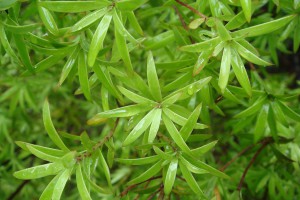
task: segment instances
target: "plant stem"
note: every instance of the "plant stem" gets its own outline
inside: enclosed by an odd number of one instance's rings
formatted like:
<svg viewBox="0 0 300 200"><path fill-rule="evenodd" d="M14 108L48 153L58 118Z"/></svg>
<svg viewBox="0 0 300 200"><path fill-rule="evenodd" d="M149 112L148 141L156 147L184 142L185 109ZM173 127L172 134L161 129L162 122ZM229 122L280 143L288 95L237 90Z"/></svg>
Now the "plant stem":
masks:
<svg viewBox="0 0 300 200"><path fill-rule="evenodd" d="M179 0L175 0L176 2L192 11L194 13L203 18L207 19L208 17L200 12L194 8L183 2Z"/></svg>

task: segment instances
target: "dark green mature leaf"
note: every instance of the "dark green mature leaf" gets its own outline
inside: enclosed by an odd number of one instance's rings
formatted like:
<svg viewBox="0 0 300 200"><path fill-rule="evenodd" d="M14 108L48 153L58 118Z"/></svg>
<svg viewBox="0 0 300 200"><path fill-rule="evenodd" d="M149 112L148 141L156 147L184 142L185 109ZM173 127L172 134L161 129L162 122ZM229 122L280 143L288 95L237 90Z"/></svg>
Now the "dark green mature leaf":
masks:
<svg viewBox="0 0 300 200"><path fill-rule="evenodd" d="M285 115L294 120L298 122L300 121L300 114L297 113L287 106L282 102L277 100L276 103L277 101L277 103L280 107L284 113Z"/></svg>
<svg viewBox="0 0 300 200"><path fill-rule="evenodd" d="M256 142L260 140L266 131L266 128L268 116L268 111L269 107L268 105L264 105L261 109L259 114L258 115L254 130L254 142Z"/></svg>
<svg viewBox="0 0 300 200"><path fill-rule="evenodd" d="M109 5L111 3L110 2L106 0L103 0L99 1L43 1L39 2L39 5L48 9L52 11L59 12L74 13L78 12L82 12L92 10L100 9Z"/></svg>
<svg viewBox="0 0 300 200"><path fill-rule="evenodd" d="M50 112L49 104L47 100L44 102L43 111L43 120L45 128L49 136L54 143L61 149L66 152L68 152L70 151L66 146L59 136L52 122Z"/></svg>
<svg viewBox="0 0 300 200"><path fill-rule="evenodd" d="M234 116L236 118L240 118L249 116L259 111L265 102L267 98L267 96L262 96L256 100L252 105L245 110Z"/></svg>
<svg viewBox="0 0 300 200"><path fill-rule="evenodd" d="M164 182L164 192L167 196L172 190L172 188L176 177L178 164L178 159L173 159L170 163L168 168L166 176Z"/></svg>
<svg viewBox="0 0 300 200"><path fill-rule="evenodd" d="M148 83L150 90L151 93L155 100L160 102L162 99L160 86L156 70L153 56L151 50L148 55L147 62L147 77Z"/></svg>
<svg viewBox="0 0 300 200"><path fill-rule="evenodd" d="M124 164L131 165L144 165L152 163L157 161L161 158L160 157L159 155L154 155L156 156L143 157L141 158L131 159L117 158L116 161Z"/></svg>

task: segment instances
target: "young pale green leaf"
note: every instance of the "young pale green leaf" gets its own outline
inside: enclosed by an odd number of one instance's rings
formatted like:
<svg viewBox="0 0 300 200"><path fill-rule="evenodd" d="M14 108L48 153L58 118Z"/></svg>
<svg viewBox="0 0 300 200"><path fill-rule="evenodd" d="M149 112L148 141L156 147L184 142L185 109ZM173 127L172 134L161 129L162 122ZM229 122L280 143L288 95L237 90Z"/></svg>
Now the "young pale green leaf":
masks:
<svg viewBox="0 0 300 200"><path fill-rule="evenodd" d="M220 43L222 41L220 37L216 37L216 38L211 39L198 43L194 44L181 47L180 50L190 52L201 52L205 50L212 49L214 49L216 45Z"/></svg>
<svg viewBox="0 0 300 200"><path fill-rule="evenodd" d="M109 27L112 17L112 15L108 13L106 14L105 14L98 26L95 32L91 42L88 54L88 65L90 66L94 66L95 61L99 52L103 47L103 42L106 36L107 31Z"/></svg>
<svg viewBox="0 0 300 200"><path fill-rule="evenodd" d="M249 22L251 21L251 12L252 14L251 8L252 10L251 5L251 0L240 0L240 3L242 7L246 20Z"/></svg>
<svg viewBox="0 0 300 200"><path fill-rule="evenodd" d="M135 141L138 137L140 137L143 132L149 127L151 123L154 119L156 112L154 112L158 109L152 109L144 118L139 121L139 122L129 134L126 138L123 143L123 146L126 146L130 144Z"/></svg>
<svg viewBox="0 0 300 200"><path fill-rule="evenodd" d="M30 71L33 71L33 67L31 61L27 47L25 43L23 35L13 34L13 36L18 52L22 62L26 68Z"/></svg>
<svg viewBox="0 0 300 200"><path fill-rule="evenodd" d="M146 3L149 0L124 0L120 1L117 1L116 4L116 8L121 11L132 11L138 8L142 5Z"/></svg>
<svg viewBox="0 0 300 200"><path fill-rule="evenodd" d="M255 143L259 141L262 137L266 131L267 120L268 116L268 111L269 107L268 105L264 105L260 111L257 118L254 130L254 141Z"/></svg>
<svg viewBox="0 0 300 200"><path fill-rule="evenodd" d="M267 96L262 96L260 97L249 107L243 111L234 116L234 118L241 118L246 117L252 115L260 110L261 108L264 104L267 98Z"/></svg>
<svg viewBox="0 0 300 200"><path fill-rule="evenodd" d="M159 148L157 146L153 146L153 149L158 156L159 156L164 160L171 160L175 157L174 156L164 152Z"/></svg>
<svg viewBox="0 0 300 200"><path fill-rule="evenodd" d="M151 167L146 171L139 176L135 178L127 183L129 185L131 185L145 181L154 176L162 169L162 166L161 166L163 162L163 160L160 160Z"/></svg>
<svg viewBox="0 0 300 200"><path fill-rule="evenodd" d="M143 36L144 34L142 29L139 24L138 20L134 14L134 12L132 11L128 11L130 12L126 12L126 15L129 21L129 22L134 30L139 34Z"/></svg>
<svg viewBox="0 0 300 200"><path fill-rule="evenodd" d="M57 181L61 174L62 173L60 173L56 175L50 182L44 190L39 199L40 200L51 200L52 198L53 191Z"/></svg>
<svg viewBox="0 0 300 200"><path fill-rule="evenodd" d="M119 26L115 26L115 41L117 45L118 49L118 53L119 52L122 59L128 71L129 72L133 72L133 69L131 60L127 46L125 37L124 36L121 32L122 31L118 30Z"/></svg>
<svg viewBox="0 0 300 200"><path fill-rule="evenodd" d="M197 61L194 66L193 72L193 76L195 76L201 72L204 67L205 67L209 60L212 55L212 54L214 50L213 48L206 50L201 52L197 60Z"/></svg>
<svg viewBox="0 0 300 200"><path fill-rule="evenodd" d="M274 138L276 142L278 142L278 138L277 131L276 121L273 109L271 108L273 107L269 107L267 120L268 122L268 123L272 137Z"/></svg>
<svg viewBox="0 0 300 200"><path fill-rule="evenodd" d="M102 9L94 11L95 12L90 13L77 22L71 27L70 32L76 32L81 31L88 27L102 17L107 13L107 8L102 8Z"/></svg>
<svg viewBox="0 0 300 200"><path fill-rule="evenodd" d="M229 178L229 176L228 176L224 173L214 168L199 160L188 156L184 158L193 165L197 167L201 168L205 170L213 175L214 175L221 178Z"/></svg>
<svg viewBox="0 0 300 200"><path fill-rule="evenodd" d="M113 19L115 27L115 30L119 32L120 36L124 38L124 40L125 42L125 38L129 40L130 41L135 44L138 43L136 39L127 31L122 22L115 8L113 11Z"/></svg>
<svg viewBox="0 0 300 200"><path fill-rule="evenodd" d="M222 58L220 70L220 72L218 84L220 88L222 93L226 92L225 91L226 85L227 87L230 72L231 58L231 47L227 45L227 46L224 47Z"/></svg>
<svg viewBox="0 0 300 200"><path fill-rule="evenodd" d="M21 179L35 179L51 175L55 175L59 173L60 171L64 169L64 167L61 162L57 162L55 163L51 163L37 166L25 169L18 171L13 174L16 178Z"/></svg>
<svg viewBox="0 0 300 200"><path fill-rule="evenodd" d="M184 164L188 170L192 173L199 174L205 174L209 173L205 170L200 168L193 165L189 162L182 156L180 156L180 163L181 161L183 165Z"/></svg>
<svg viewBox="0 0 300 200"><path fill-rule="evenodd" d="M152 143L154 140L156 136L160 126L162 111L162 109L158 109L160 108L156 109L155 108L153 119L151 123L150 130L149 129L148 143Z"/></svg>
<svg viewBox="0 0 300 200"><path fill-rule="evenodd" d="M159 82L157 74L153 57L151 50L148 55L147 62L147 75L148 83L150 90L151 93L155 100L160 101L162 100L161 91Z"/></svg>
<svg viewBox="0 0 300 200"><path fill-rule="evenodd" d="M249 50L244 47L237 42L234 42L234 46L237 50L240 55L247 60L255 64L260 65L266 66L267 65L272 65L272 64L263 60Z"/></svg>
<svg viewBox="0 0 300 200"><path fill-rule="evenodd" d="M91 95L89 83L88 78L88 67L86 63L86 59L85 55L83 51L80 51L78 55L78 73L80 85L85 97L86 97L87 100L91 101Z"/></svg>
<svg viewBox="0 0 300 200"><path fill-rule="evenodd" d="M106 161L100 149L99 152L99 161L101 165L106 178L107 182L110 188L111 186L112 188L111 182L110 171Z"/></svg>
<svg viewBox="0 0 300 200"><path fill-rule="evenodd" d="M52 197L51 199L54 200L60 200L61 198L62 193L65 187L66 183L71 175L71 171L73 170L69 169L65 169L60 176L57 181L54 187Z"/></svg>
<svg viewBox="0 0 300 200"><path fill-rule="evenodd" d="M51 55L38 63L34 66L35 73L36 72L41 72L46 70L54 65L58 64L66 55L66 51L64 54L52 55Z"/></svg>
<svg viewBox="0 0 300 200"><path fill-rule="evenodd" d="M67 168L72 169L74 166L76 162L76 157L75 159L76 153L76 151L71 151L67 153L62 157L61 158L61 162L65 168Z"/></svg>
<svg viewBox="0 0 300 200"><path fill-rule="evenodd" d="M33 147L33 148L38 150L39 151L43 153L48 154L55 157L63 157L61 156L65 155L64 151L56 149L48 148L49 147L40 146L32 144L26 143L27 142L16 141L15 143L24 150L26 151L30 151L28 147L29 146Z"/></svg>
<svg viewBox="0 0 300 200"><path fill-rule="evenodd" d="M197 121L199 117L202 107L202 103L200 103L194 110L187 120L183 127L181 128L180 132L179 132L182 137L185 140L183 141L187 141L187 140L192 132L194 128L197 123Z"/></svg>
<svg viewBox="0 0 300 200"><path fill-rule="evenodd" d="M154 155L156 156L142 157L144 158L131 159L117 158L116 161L124 164L131 165L144 165L152 163L157 161L161 158L160 157L159 155Z"/></svg>
<svg viewBox="0 0 300 200"><path fill-rule="evenodd" d="M56 23L50 11L40 6L38 6L39 16L40 14L41 19L43 22L45 26L50 33L54 35L58 35L58 28Z"/></svg>
<svg viewBox="0 0 300 200"><path fill-rule="evenodd" d="M284 114L288 117L296 121L297 122L299 122L300 120L300 114L297 113L293 110L287 106L282 102L278 100L276 100L276 102L280 107Z"/></svg>
<svg viewBox="0 0 300 200"><path fill-rule="evenodd" d="M296 15L288 15L290 16L283 17L279 19L268 22L254 26L236 31L232 33L232 36L235 37L241 37L239 36L248 37L252 37L265 34L270 33L284 26L290 22Z"/></svg>
<svg viewBox="0 0 300 200"><path fill-rule="evenodd" d="M63 85L62 84L65 80L69 74L75 64L75 62L76 62L79 50L79 47L76 47L73 51L72 53L65 64L62 70L59 82L59 85Z"/></svg>
<svg viewBox="0 0 300 200"><path fill-rule="evenodd" d="M184 163L181 162L181 159L179 162L179 166L183 176L190 187L197 195L204 196L203 191L201 189L193 176Z"/></svg>
<svg viewBox="0 0 300 200"><path fill-rule="evenodd" d="M50 110L48 101L47 100L44 102L43 111L43 120L45 128L49 136L54 143L61 149L66 152L68 152L70 151L65 145L59 136L52 122L51 116L50 114Z"/></svg>
<svg viewBox="0 0 300 200"><path fill-rule="evenodd" d="M163 121L168 131L168 132L174 141L180 148L182 151L190 155L191 155L191 151L180 134L175 126L171 120L167 115L163 114Z"/></svg>
<svg viewBox="0 0 300 200"><path fill-rule="evenodd" d="M170 163L168 168L166 176L164 182L164 193L167 195L171 193L172 189L172 187L173 187L177 172L178 163L178 159L173 159Z"/></svg>
<svg viewBox="0 0 300 200"><path fill-rule="evenodd" d="M172 61L170 62L156 63L156 67L159 69L172 70L182 69L182 67L188 66L194 63L195 61L195 59L183 59L181 60Z"/></svg>
<svg viewBox="0 0 300 200"><path fill-rule="evenodd" d="M247 22L246 21L245 15L243 11L242 11L240 12L231 19L225 26L227 30L231 30L236 29L240 27Z"/></svg>
<svg viewBox="0 0 300 200"><path fill-rule="evenodd" d="M204 154L210 150L215 146L218 141L214 141L212 142L211 142L207 144L202 146L195 149L192 149L193 154L196 155L200 155Z"/></svg>
<svg viewBox="0 0 300 200"><path fill-rule="evenodd" d="M17 1L18 0L3 0L1 1L0 2L0 8L1 12L2 10L6 10L14 5Z"/></svg>
<svg viewBox="0 0 300 200"><path fill-rule="evenodd" d="M252 88L248 77L247 72L242 61L240 57L236 52L236 51L232 49L231 53L232 57L232 61L231 64L235 74L239 82L243 88L249 96L252 96Z"/></svg>
<svg viewBox="0 0 300 200"><path fill-rule="evenodd" d="M82 172L81 167L82 166L78 165L76 171L76 180L77 186L80 196L82 200L90 200L92 199L88 190L84 179L83 176Z"/></svg>
<svg viewBox="0 0 300 200"><path fill-rule="evenodd" d="M232 39L230 33L225 27L222 22L218 19L216 19L215 22L215 24L217 28L218 33L222 41L227 41Z"/></svg>
<svg viewBox="0 0 300 200"><path fill-rule="evenodd" d="M39 149L34 148L34 146L28 145L27 146L28 150L34 155L39 158L43 160L45 160L51 162L56 162L60 161L60 158L46 153L38 150Z"/></svg>
<svg viewBox="0 0 300 200"><path fill-rule="evenodd" d="M146 38L148 39L144 42L143 43L145 47L146 50L154 50L162 48L174 41L175 38L174 33L174 32L170 30L165 32L164 32L155 36L151 38Z"/></svg>
<svg viewBox="0 0 300 200"><path fill-rule="evenodd" d="M122 94L132 101L139 104L146 104L153 105L153 107L157 103L147 98L141 96L135 93L128 90L121 86L118 86L118 88Z"/></svg>
<svg viewBox="0 0 300 200"><path fill-rule="evenodd" d="M62 12L71 13L84 12L86 11L100 9L109 5L111 3L110 2L106 0L103 0L99 1L43 1L39 2L39 5L46 8L47 9L56 12Z"/></svg>
<svg viewBox="0 0 300 200"><path fill-rule="evenodd" d="M241 39L236 40L239 44L245 48L250 51L257 56L259 56L259 53L255 47L245 39L243 38L239 38Z"/></svg>
<svg viewBox="0 0 300 200"><path fill-rule="evenodd" d="M39 24L32 24L26 25L20 26L22 25L17 25L5 24L4 22L5 30L7 30L15 34L25 34L29 32L33 31L41 25Z"/></svg>
<svg viewBox="0 0 300 200"><path fill-rule="evenodd" d="M183 126L187 123L188 119L185 118L171 110L172 109L167 108L163 108L163 110L164 114L168 116L172 121L181 126ZM209 127L203 124L197 123L196 124L193 128L196 129L204 129Z"/></svg>

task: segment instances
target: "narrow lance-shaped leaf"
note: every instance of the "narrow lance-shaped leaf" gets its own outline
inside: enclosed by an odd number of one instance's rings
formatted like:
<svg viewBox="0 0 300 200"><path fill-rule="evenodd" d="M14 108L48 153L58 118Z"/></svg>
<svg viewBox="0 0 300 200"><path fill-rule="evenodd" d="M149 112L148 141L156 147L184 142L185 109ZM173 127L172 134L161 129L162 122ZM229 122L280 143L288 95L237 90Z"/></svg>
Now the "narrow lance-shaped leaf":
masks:
<svg viewBox="0 0 300 200"><path fill-rule="evenodd" d="M265 102L265 101L267 97L268 96L262 96L256 100L252 105L245 110L234 116L234 118L240 118L249 116L259 111Z"/></svg>
<svg viewBox="0 0 300 200"><path fill-rule="evenodd" d="M228 82L230 72L231 58L231 49L228 45L224 47L222 58L220 70L220 72L218 84L220 88L222 93L224 93L226 87Z"/></svg>
<svg viewBox="0 0 300 200"><path fill-rule="evenodd" d="M242 61L240 57L235 50L232 49L231 54L232 52L232 60L231 64L235 74L239 82L249 96L253 95L252 94L252 87L251 87L247 72Z"/></svg>
<svg viewBox="0 0 300 200"><path fill-rule="evenodd" d="M141 120L129 134L126 138L123 143L123 146L126 146L130 144L135 141L138 137L140 137L143 132L149 127L154 118L156 111L155 113L155 109L153 109L142 119Z"/></svg>
<svg viewBox="0 0 300 200"><path fill-rule="evenodd" d="M215 48L215 46L221 42L221 38L219 37L217 37L215 38L198 43L194 44L181 47L180 50L190 52L202 52L202 51Z"/></svg>
<svg viewBox="0 0 300 200"><path fill-rule="evenodd" d="M60 75L59 85L63 85L62 84L65 80L69 74L73 67L77 59L78 54L79 50L79 49L77 46L73 51L72 53L65 64L62 70L61 77Z"/></svg>
<svg viewBox="0 0 300 200"><path fill-rule="evenodd" d="M174 156L168 153L163 152L161 149L156 146L153 146L153 149L157 155L161 157L162 159L166 161L166 160L170 160L171 161L174 157Z"/></svg>
<svg viewBox="0 0 300 200"><path fill-rule="evenodd" d="M56 35L58 34L58 28L54 19L52 15L49 10L46 9L40 6L38 6L39 16L40 14L41 20L42 20L44 24L47 29L51 34Z"/></svg>
<svg viewBox="0 0 300 200"><path fill-rule="evenodd" d="M211 142L195 149L190 150L195 154L193 155L200 155L204 154L210 150L215 146L218 141L215 141Z"/></svg>
<svg viewBox="0 0 300 200"><path fill-rule="evenodd" d="M275 20L261 24L247 28L233 32L232 35L234 37L244 36L245 37L252 37L265 34L270 33L282 27L290 22L296 15L288 15L290 16L283 17L276 20Z"/></svg>
<svg viewBox="0 0 300 200"><path fill-rule="evenodd" d="M56 162L58 163L51 163L37 166L21 170L14 173L14 176L19 179L35 179L51 175L55 175L59 173L60 171L64 169L64 166L60 163Z"/></svg>
<svg viewBox="0 0 300 200"><path fill-rule="evenodd" d="M111 3L110 2L106 0L102 0L100 1L45 1L39 2L39 5L44 7L52 11L59 12L73 13L89 11L90 10L100 9L109 5Z"/></svg>
<svg viewBox="0 0 300 200"><path fill-rule="evenodd" d="M151 51L150 50L148 55L147 62L147 75L148 83L150 90L150 91L152 95L155 99L155 100L160 101L162 100L161 91L159 82L156 70L154 61L153 56Z"/></svg>
<svg viewBox="0 0 300 200"><path fill-rule="evenodd" d="M33 68L27 47L25 43L23 35L12 34L15 41L16 46L18 50L20 58L24 65L29 71L33 71Z"/></svg>
<svg viewBox="0 0 300 200"><path fill-rule="evenodd" d="M278 138L277 131L276 121L275 117L274 112L271 106L269 106L268 115L267 119L270 130L272 137L276 140L274 141L278 142Z"/></svg>
<svg viewBox="0 0 300 200"><path fill-rule="evenodd" d="M60 200L61 198L62 193L65 187L66 183L68 180L71 174L71 169L65 169L58 179L54 187L52 197L51 199L54 200Z"/></svg>
<svg viewBox="0 0 300 200"><path fill-rule="evenodd" d="M0 10L2 10L0 11L5 10L13 6L17 1L18 0L2 0L4 1L0 1Z"/></svg>
<svg viewBox="0 0 300 200"><path fill-rule="evenodd" d="M275 102L277 101L273 101L272 103L271 101L271 105L273 109L274 113L276 117L276 119L278 119L283 125L288 127L288 123L286 119L286 117L283 112L279 105Z"/></svg>
<svg viewBox="0 0 300 200"><path fill-rule="evenodd" d="M153 107L156 103L157 105L157 103L149 99L139 95L126 89L126 88L119 86L118 88L122 94L126 96L127 98L136 103L141 104L146 104L153 105Z"/></svg>
<svg viewBox="0 0 300 200"><path fill-rule="evenodd" d="M201 72L204 67L205 67L209 60L212 55L214 49L212 48L213 49L209 49L205 51L201 52L197 60L197 61L194 66L193 72L193 76L195 76Z"/></svg>
<svg viewBox="0 0 300 200"><path fill-rule="evenodd" d="M99 161L101 165L105 175L107 182L110 187L112 187L111 182L111 180L109 168L101 151L100 149L99 151Z"/></svg>
<svg viewBox="0 0 300 200"><path fill-rule="evenodd" d="M19 25L3 24L5 25L5 29L15 34L25 34L34 30L40 26L40 24L34 23L36 24L23 25Z"/></svg>
<svg viewBox="0 0 300 200"><path fill-rule="evenodd" d="M132 11L138 8L149 0L124 0L122 1L118 1L116 2L116 6L119 10L124 11Z"/></svg>
<svg viewBox="0 0 300 200"><path fill-rule="evenodd" d="M2 45L4 48L4 49L8 54L10 56L16 61L19 63L20 63L20 61L18 57L16 55L14 51L10 45L9 41L7 37L2 23L0 23L0 41Z"/></svg>
<svg viewBox="0 0 300 200"><path fill-rule="evenodd" d="M90 194L86 186L85 181L83 177L82 170L81 171L81 167L82 166L78 165L76 171L76 180L77 186L80 196L82 199L83 200L91 200Z"/></svg>
<svg viewBox="0 0 300 200"><path fill-rule="evenodd" d="M143 35L143 31L139 24L138 20L137 20L136 16L135 16L133 11L128 11L130 12L126 12L127 17L132 27L138 34Z"/></svg>
<svg viewBox="0 0 300 200"><path fill-rule="evenodd" d="M222 22L218 19L216 19L215 22L217 29L219 35L222 40L223 41L227 41L231 39L231 36L229 32L225 27Z"/></svg>
<svg viewBox="0 0 300 200"><path fill-rule="evenodd" d="M264 134L266 130L267 121L268 115L268 111L269 107L268 105L264 105L260 111L259 115L258 115L254 130L254 142L256 142L260 140Z"/></svg>
<svg viewBox="0 0 300 200"><path fill-rule="evenodd" d="M235 46L237 50L240 55L247 60L255 64L260 65L266 66L267 65L272 65L272 64L263 60L253 53L241 45L237 42L234 42L234 48Z"/></svg>
<svg viewBox="0 0 300 200"><path fill-rule="evenodd" d="M104 8L90 13L77 22L72 26L70 31L73 32L81 31L95 22L99 19L106 14L107 10L108 9Z"/></svg>
<svg viewBox="0 0 300 200"><path fill-rule="evenodd" d="M80 85L86 99L90 101L91 100L91 96L89 83L88 78L88 67L86 61L85 55L83 51L80 51L78 55L78 73Z"/></svg>
<svg viewBox="0 0 300 200"><path fill-rule="evenodd" d="M153 120L152 120L149 132L148 141L148 143L152 143L154 140L156 136L160 126L161 117L162 113L162 109L158 109L160 108L156 109L155 108L154 115Z"/></svg>
<svg viewBox="0 0 300 200"><path fill-rule="evenodd" d="M189 117L184 125L181 129L179 133L180 133L180 134L184 140L185 142L188 139L194 128L196 124L200 114L202 106L202 104L199 104L192 113Z"/></svg>
<svg viewBox="0 0 300 200"><path fill-rule="evenodd" d="M163 160L160 160L151 167L146 171L142 174L134 179L128 182L128 185L130 185L138 183L145 181L154 176L161 170L162 166L161 166L163 162Z"/></svg>
<svg viewBox="0 0 300 200"><path fill-rule="evenodd" d="M53 191L57 181L61 174L62 173L60 173L56 175L50 182L44 190L39 199L40 200L51 200L52 198Z"/></svg>
<svg viewBox="0 0 300 200"><path fill-rule="evenodd" d="M247 19L248 22L250 22L251 18L251 12L252 14L251 8L252 10L251 5L251 0L240 0L241 5L246 19Z"/></svg>
<svg viewBox="0 0 300 200"><path fill-rule="evenodd" d="M112 15L108 13L102 18L102 19L97 28L95 32L91 42L90 47L88 54L88 64L89 66L93 66L95 62L97 56L99 52L103 46L103 42L106 36L107 31L109 27L112 17Z"/></svg>
<svg viewBox="0 0 300 200"><path fill-rule="evenodd" d="M191 173L187 168L180 160L179 162L179 166L183 176L192 190L197 194L203 196L204 196L203 192L199 186L195 179Z"/></svg>
<svg viewBox="0 0 300 200"><path fill-rule="evenodd" d="M28 145L27 146L28 150L34 155L43 160L45 160L51 162L59 162L60 160L60 158L46 153L38 150L39 149L34 148L34 146Z"/></svg>
<svg viewBox="0 0 300 200"><path fill-rule="evenodd" d="M58 147L66 152L70 151L65 145L59 136L52 122L50 112L49 104L47 100L44 102L43 111L43 120L45 128L48 134L51 139Z"/></svg>
<svg viewBox="0 0 300 200"><path fill-rule="evenodd" d="M159 154L154 156L145 157L133 159L117 158L116 161L124 164L131 165L144 165L152 163L158 161L160 158Z"/></svg>
<svg viewBox="0 0 300 200"><path fill-rule="evenodd" d="M297 122L299 122L300 120L300 114L297 113L293 110L287 106L282 102L277 100L276 103L277 101L277 103L280 107L284 113L285 115L294 120Z"/></svg>
<svg viewBox="0 0 300 200"><path fill-rule="evenodd" d="M178 164L178 159L173 159L170 163L168 168L166 176L164 182L164 192L167 196L172 190L172 188L176 177Z"/></svg>

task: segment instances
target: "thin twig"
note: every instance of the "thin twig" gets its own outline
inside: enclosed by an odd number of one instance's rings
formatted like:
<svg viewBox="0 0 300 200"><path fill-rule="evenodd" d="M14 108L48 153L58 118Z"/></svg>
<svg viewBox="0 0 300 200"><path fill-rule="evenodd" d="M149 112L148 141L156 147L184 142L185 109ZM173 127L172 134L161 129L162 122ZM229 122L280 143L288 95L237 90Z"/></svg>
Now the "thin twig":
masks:
<svg viewBox="0 0 300 200"><path fill-rule="evenodd" d="M179 18L182 25L187 32L189 29L184 20L182 16L177 7L178 6L173 6L174 9Z"/></svg>
<svg viewBox="0 0 300 200"><path fill-rule="evenodd" d="M156 194L160 192L163 188L163 184L161 184L159 189L150 195L147 199L148 200L150 200L154 198Z"/></svg>
<svg viewBox="0 0 300 200"><path fill-rule="evenodd" d="M7 200L11 200L15 199L16 195L22 190L24 186L30 182L30 180L26 180L22 182L17 188L7 199Z"/></svg>
<svg viewBox="0 0 300 200"><path fill-rule="evenodd" d="M183 2L179 0L175 0L176 2L192 11L194 13L203 18L207 19L208 17L200 12L194 8Z"/></svg>
<svg viewBox="0 0 300 200"><path fill-rule="evenodd" d="M253 164L258 156L267 145L271 143L271 141L269 140L265 140L262 144L260 148L257 151L250 161L248 165L245 169L241 178L237 189L239 190L237 191L240 191L242 186L247 173L249 169Z"/></svg>

